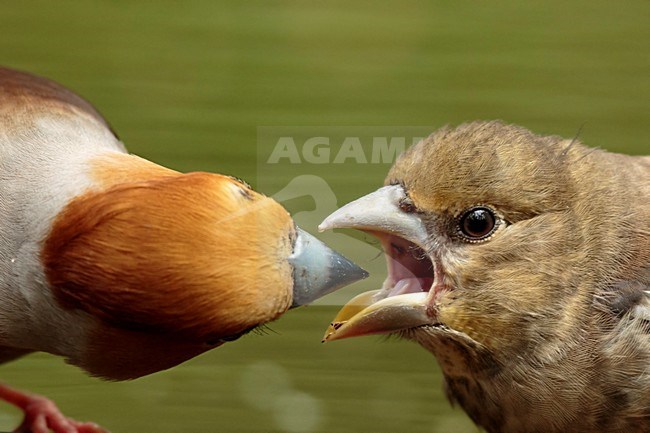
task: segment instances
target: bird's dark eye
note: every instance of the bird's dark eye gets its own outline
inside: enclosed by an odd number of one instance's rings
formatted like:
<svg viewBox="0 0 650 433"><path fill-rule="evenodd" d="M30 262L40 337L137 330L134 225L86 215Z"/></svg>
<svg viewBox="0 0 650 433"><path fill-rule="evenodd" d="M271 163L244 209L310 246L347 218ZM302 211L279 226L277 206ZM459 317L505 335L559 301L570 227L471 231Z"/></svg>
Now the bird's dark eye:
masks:
<svg viewBox="0 0 650 433"><path fill-rule="evenodd" d="M461 217L459 221L459 231L463 237L470 241L476 241L485 239L491 235L496 229L498 224L498 220L493 211L486 207L475 207L466 211Z"/></svg>

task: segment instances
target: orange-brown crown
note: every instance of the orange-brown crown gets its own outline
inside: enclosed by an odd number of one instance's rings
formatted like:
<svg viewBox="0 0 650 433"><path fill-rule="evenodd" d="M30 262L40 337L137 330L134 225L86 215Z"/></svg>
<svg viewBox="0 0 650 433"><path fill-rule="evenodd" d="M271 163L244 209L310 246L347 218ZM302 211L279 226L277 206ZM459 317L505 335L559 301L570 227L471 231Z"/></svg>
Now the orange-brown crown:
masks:
<svg viewBox="0 0 650 433"><path fill-rule="evenodd" d="M180 174L133 156L117 154L95 160L93 173L101 187L76 198L59 214L45 243L42 256L47 278L59 302L66 307L83 309L116 328L174 335L197 341L209 340L235 334L275 318L290 306L292 294L291 266L287 262L295 231L293 223L287 212L273 200L255 192L229 176L205 173Z"/></svg>

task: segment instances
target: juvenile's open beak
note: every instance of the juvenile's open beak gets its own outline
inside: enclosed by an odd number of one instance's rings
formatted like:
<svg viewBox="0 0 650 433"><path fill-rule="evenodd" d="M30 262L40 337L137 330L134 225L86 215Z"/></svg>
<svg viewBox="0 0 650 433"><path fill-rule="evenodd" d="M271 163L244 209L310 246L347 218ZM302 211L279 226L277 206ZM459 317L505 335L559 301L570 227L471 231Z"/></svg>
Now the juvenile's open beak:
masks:
<svg viewBox="0 0 650 433"><path fill-rule="evenodd" d="M405 294L376 300L375 296L379 295L380 290L372 290L358 295L348 302L339 312L328 328L323 338L322 342L337 340L357 336L388 333L432 323L431 317L427 314L425 304L429 293L423 292Z"/></svg>
<svg viewBox="0 0 650 433"><path fill-rule="evenodd" d="M293 279L294 283L292 308L308 304L319 298L340 288L367 277L368 273L344 257L304 230L297 228L297 234L292 255L288 258L293 267Z"/></svg>
<svg viewBox="0 0 650 433"><path fill-rule="evenodd" d="M323 341L329 341L356 336L385 333L437 323L434 313L427 307L430 289L434 279L433 261L424 254L427 238L426 228L417 213L403 211L399 205L407 198L403 187L398 184L384 187L344 206L326 218L319 227L320 231L336 228L353 228L365 231L379 238L387 256L389 274L382 289L363 293L354 298L343 307L328 328Z"/></svg>
<svg viewBox="0 0 650 433"><path fill-rule="evenodd" d="M328 216L318 227L320 232L336 228L352 228L370 232L378 232L396 235L408 240L423 248L427 239L426 230L420 218L413 214L403 212L400 208L400 203L406 196L403 187L399 185L391 185L380 188L376 191L347 204Z"/></svg>

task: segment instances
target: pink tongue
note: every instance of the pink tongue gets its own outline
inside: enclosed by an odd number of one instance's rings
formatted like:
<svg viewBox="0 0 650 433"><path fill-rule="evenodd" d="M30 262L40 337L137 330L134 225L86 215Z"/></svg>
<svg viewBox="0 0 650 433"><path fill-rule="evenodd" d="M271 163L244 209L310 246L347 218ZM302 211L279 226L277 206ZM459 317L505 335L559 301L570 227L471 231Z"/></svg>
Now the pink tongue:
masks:
<svg viewBox="0 0 650 433"><path fill-rule="evenodd" d="M416 278L406 278L398 281L388 294L388 297L400 295L408 293L413 293L422 292L427 290L427 288L423 288L423 283L422 279Z"/></svg>

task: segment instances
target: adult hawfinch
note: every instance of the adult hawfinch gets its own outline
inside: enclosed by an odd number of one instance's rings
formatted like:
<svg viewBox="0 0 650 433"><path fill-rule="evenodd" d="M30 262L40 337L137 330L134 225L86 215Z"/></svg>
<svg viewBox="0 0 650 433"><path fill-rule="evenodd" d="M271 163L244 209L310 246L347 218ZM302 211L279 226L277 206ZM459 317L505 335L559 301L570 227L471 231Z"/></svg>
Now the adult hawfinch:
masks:
<svg viewBox="0 0 650 433"><path fill-rule="evenodd" d="M59 355L95 376L115 380L129 379L166 369L238 337L261 324L276 319L290 308L305 304L341 286L364 277L366 273L296 226L287 212L277 202L254 191L246 184L230 176L202 172L182 174L128 153L107 123L89 103L54 82L25 73L0 67L0 299L0 361L4 362L37 350ZM49 401L0 385L0 396L27 412L20 432L102 432L97 426L64 418Z"/></svg>

